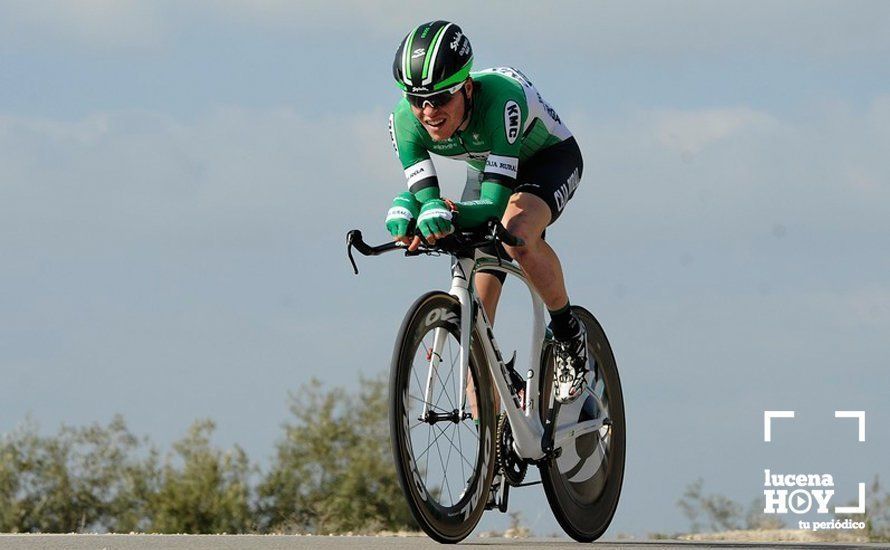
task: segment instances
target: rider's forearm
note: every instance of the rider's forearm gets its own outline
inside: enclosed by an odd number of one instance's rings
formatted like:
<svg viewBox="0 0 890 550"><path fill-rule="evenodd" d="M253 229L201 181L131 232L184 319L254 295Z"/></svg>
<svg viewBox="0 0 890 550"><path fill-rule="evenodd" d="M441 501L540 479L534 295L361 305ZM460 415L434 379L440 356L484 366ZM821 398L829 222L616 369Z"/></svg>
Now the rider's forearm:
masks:
<svg viewBox="0 0 890 550"><path fill-rule="evenodd" d="M429 186L431 187L426 187L414 193L414 195L417 201L422 204L427 202L431 200L440 199L440 191L438 186Z"/></svg>
<svg viewBox="0 0 890 550"><path fill-rule="evenodd" d="M486 181L481 184L481 194L478 200L456 203L458 215L458 225L463 228L471 228L479 225L494 217L500 219L505 210L512 192L509 188L494 182Z"/></svg>

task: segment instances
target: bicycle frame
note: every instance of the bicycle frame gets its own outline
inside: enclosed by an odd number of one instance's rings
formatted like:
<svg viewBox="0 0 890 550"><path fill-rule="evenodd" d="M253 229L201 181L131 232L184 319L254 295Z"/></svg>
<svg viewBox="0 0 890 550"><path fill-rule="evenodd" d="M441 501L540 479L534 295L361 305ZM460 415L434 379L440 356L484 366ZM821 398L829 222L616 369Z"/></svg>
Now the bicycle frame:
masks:
<svg viewBox="0 0 890 550"><path fill-rule="evenodd" d="M477 253L477 258L456 257L452 265L452 284L449 293L459 300L461 309L460 328L460 372L458 381L460 390L459 419L468 417L467 410L466 388L471 334L474 327L479 335L492 380L503 404L511 426L516 453L523 459L539 460L578 437L597 430L608 430L608 426L599 418L579 423L573 422L565 426L546 426L541 422L537 409L540 399L539 378L545 335L544 303L517 265ZM517 278L525 284L531 295L534 318L530 357L523 404L508 380L507 368L496 342L491 326L472 283L475 273L482 269L500 271ZM446 338L445 329L439 327L435 334L426 387L426 404L430 403L435 375ZM552 410L554 406L552 391L547 410Z"/></svg>

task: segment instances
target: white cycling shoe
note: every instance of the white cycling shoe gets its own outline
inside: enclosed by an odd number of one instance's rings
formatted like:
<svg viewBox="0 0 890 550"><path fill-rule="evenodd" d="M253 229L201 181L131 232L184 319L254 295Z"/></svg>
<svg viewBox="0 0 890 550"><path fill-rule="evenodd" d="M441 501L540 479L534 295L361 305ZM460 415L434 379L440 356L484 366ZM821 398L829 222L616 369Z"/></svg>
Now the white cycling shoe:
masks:
<svg viewBox="0 0 890 550"><path fill-rule="evenodd" d="M555 400L562 404L572 403L583 393L587 375L590 371L587 350L587 335L583 324L578 323L579 332L568 341L556 341L555 356L554 383Z"/></svg>

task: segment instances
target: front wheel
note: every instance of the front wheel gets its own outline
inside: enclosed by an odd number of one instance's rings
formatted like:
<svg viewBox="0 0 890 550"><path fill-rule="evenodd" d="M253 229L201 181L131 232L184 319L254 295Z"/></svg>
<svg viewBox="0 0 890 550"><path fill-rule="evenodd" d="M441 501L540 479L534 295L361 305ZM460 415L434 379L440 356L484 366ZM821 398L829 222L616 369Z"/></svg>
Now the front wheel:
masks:
<svg viewBox="0 0 890 550"><path fill-rule="evenodd" d="M590 542L600 537L607 529L617 508L624 474L626 431L623 398L617 367L611 348L602 327L589 311L573 305L573 313L586 326L588 338L588 356L597 373L597 379L592 382L588 377L588 388L582 396L570 404L560 405L554 401L552 413L547 408L553 388L553 356L548 345L542 357L541 396L541 419L544 423L551 414L557 426L603 417L609 419L611 424L598 431L585 434L563 447L560 456L539 465L543 485L548 501L556 519L567 534L579 542Z"/></svg>
<svg viewBox="0 0 890 550"><path fill-rule="evenodd" d="M393 354L390 384L390 418L391 440L399 481L415 520L431 538L444 543L456 543L468 536L479 521L487 503L495 465L495 412L489 376L479 338L474 335L469 353L469 371L474 383L467 385L467 376L460 377L460 305L456 298L443 292L432 292L420 297L409 310L402 324ZM461 412L462 397L466 401L465 414ZM469 414L470 409L476 409L476 419Z"/></svg>

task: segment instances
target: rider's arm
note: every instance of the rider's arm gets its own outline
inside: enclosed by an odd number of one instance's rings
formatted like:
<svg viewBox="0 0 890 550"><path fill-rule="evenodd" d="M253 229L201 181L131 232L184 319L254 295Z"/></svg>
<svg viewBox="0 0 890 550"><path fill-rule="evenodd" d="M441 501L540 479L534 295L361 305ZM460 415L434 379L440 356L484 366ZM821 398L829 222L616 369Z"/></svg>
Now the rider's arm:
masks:
<svg viewBox="0 0 890 550"><path fill-rule="evenodd" d="M426 147L422 144L416 128L417 122L404 99L390 116L389 125L390 135L395 152L400 161L406 177L408 189L415 197L421 203L440 198L439 184L435 168Z"/></svg>
<svg viewBox="0 0 890 550"><path fill-rule="evenodd" d="M455 203L458 214L457 223L464 228L471 228L479 225L493 217L500 218L505 210L509 199L513 192L511 188L494 181L484 181L481 185L481 191L480 198L476 200Z"/></svg>
<svg viewBox="0 0 890 550"><path fill-rule="evenodd" d="M517 184L522 131L528 114L528 107L522 90L517 86L515 90L505 90L502 107L487 109L485 125L491 133L492 150L487 159L482 178L480 199L472 201L456 203L458 215L457 222L460 227L470 228L485 222L492 217L500 218L504 212L510 197Z"/></svg>

